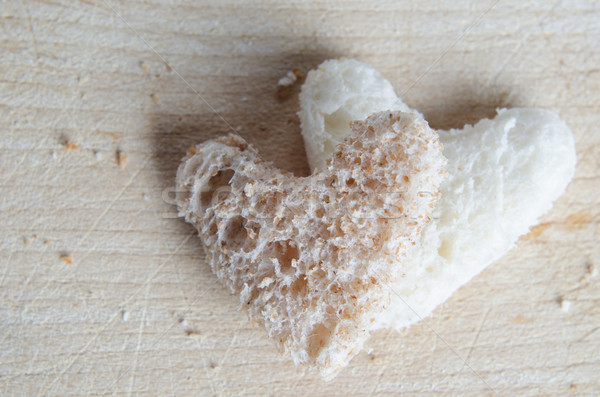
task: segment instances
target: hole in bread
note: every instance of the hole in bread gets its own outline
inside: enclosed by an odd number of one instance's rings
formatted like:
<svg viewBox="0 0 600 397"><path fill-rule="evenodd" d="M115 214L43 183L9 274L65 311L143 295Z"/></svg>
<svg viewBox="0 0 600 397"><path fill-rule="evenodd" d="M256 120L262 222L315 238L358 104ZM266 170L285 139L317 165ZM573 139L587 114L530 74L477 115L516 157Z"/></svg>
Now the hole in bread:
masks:
<svg viewBox="0 0 600 397"><path fill-rule="evenodd" d="M315 279L316 280L321 280L326 278L326 272L319 268L315 268L311 273L311 278Z"/></svg>
<svg viewBox="0 0 600 397"><path fill-rule="evenodd" d="M308 287L308 281L306 277L306 275L302 274L291 284L291 290L292 294L297 295L305 295Z"/></svg>
<svg viewBox="0 0 600 397"><path fill-rule="evenodd" d="M438 250L438 254L447 260L451 260L450 259L452 255L452 244L451 242L447 240L443 240Z"/></svg>
<svg viewBox="0 0 600 397"><path fill-rule="evenodd" d="M203 208L208 207L211 203L214 194L219 188L227 186L235 173L233 169L228 169L219 171L213 176L209 179L208 184L208 190L201 193L200 198L200 203Z"/></svg>
<svg viewBox="0 0 600 397"><path fill-rule="evenodd" d="M274 250L275 257L279 263L281 273L295 273L295 269L292 265L299 259L299 252L298 247L295 246L291 240L286 240L282 241L279 241L272 243L272 247Z"/></svg>
<svg viewBox="0 0 600 397"><path fill-rule="evenodd" d="M325 211L324 208L320 207L322 208L317 208L315 211L315 215L317 218L321 218L325 215Z"/></svg>
<svg viewBox="0 0 600 397"><path fill-rule="evenodd" d="M339 138L342 137L343 133L349 128L350 123L353 119L344 108L340 108L334 112L330 114L324 115L325 132L326 131Z"/></svg>
<svg viewBox="0 0 600 397"><path fill-rule="evenodd" d="M240 216L236 216L228 220L221 237L221 245L225 246L229 249L233 250L237 250L241 248L247 240L247 231L245 227L246 219Z"/></svg>
<svg viewBox="0 0 600 397"><path fill-rule="evenodd" d="M217 235L218 231L218 229L215 220L213 219L210 224L209 228L208 233L209 236L213 236Z"/></svg>
<svg viewBox="0 0 600 397"><path fill-rule="evenodd" d="M308 340L308 344L307 353L311 359L315 359L319 354L328 342L331 337L331 332L324 324L320 323L314 326Z"/></svg>

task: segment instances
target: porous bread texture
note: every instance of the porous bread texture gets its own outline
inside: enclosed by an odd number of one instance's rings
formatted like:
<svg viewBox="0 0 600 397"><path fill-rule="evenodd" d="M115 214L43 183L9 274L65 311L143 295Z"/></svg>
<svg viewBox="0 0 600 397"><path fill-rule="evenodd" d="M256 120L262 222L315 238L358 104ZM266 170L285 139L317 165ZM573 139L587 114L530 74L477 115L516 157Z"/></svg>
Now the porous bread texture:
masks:
<svg viewBox="0 0 600 397"><path fill-rule="evenodd" d="M336 375L362 347L377 316L389 305L391 291L388 285L396 282L402 271L402 262L428 221L439 194L439 186L445 175L445 159L436 133L430 129L425 121L412 114L397 112L381 112L352 125L353 135L343 142L324 168L308 177L295 177L261 160L256 151L239 136L231 135L196 145L183 160L177 172L177 187L183 196L180 202L180 214L197 228L204 244L212 270L240 299L252 319L264 326L269 336L280 349L290 354L295 362L318 368L326 380Z"/></svg>
<svg viewBox="0 0 600 397"><path fill-rule="evenodd" d="M449 178L441 184L441 197L434 212L433 220L424 228L419 240L419 248L413 251L408 259L402 258L403 277L399 278L393 288L399 295L392 295L392 303L373 325L374 328L401 328L406 327L430 315L436 307L448 299L455 291L512 248L519 237L527 232L552 207L552 203L563 193L574 174L576 159L574 140L570 129L555 113L543 109L516 108L508 110L502 108L493 120L485 119L472 126L438 132L448 163ZM355 62L333 60L325 62L317 80L310 72L302 89L301 100L302 133L306 142L311 142L314 147L329 147L349 135L349 128L336 127L335 131L320 130L320 124L311 122L327 118L331 107L322 104L322 98L314 98L322 81L337 81L353 74L337 75L338 71L353 67L368 75L369 66ZM378 95L381 82L360 84L360 88L349 94L352 83L347 81L328 86L329 97L356 98L351 106L342 105L335 110L349 118L361 118L362 112L353 113L354 109L372 106L373 111L382 111L393 100L387 91L382 95L383 101L371 101ZM320 152L308 151L314 170L331 153L326 150ZM340 101L332 100L337 108Z"/></svg>
<svg viewBox="0 0 600 397"><path fill-rule="evenodd" d="M405 112L415 113L421 116L417 111L408 107L402 100L397 97L391 84L375 69L354 59L336 59L323 62L316 70L311 70L308 74L299 96L301 108L298 113L303 131L310 131L310 134L303 134L307 156L311 169L322 168L331 154L336 150L336 146L346 137L350 122L357 120L365 120L369 115L386 110L397 110Z"/></svg>

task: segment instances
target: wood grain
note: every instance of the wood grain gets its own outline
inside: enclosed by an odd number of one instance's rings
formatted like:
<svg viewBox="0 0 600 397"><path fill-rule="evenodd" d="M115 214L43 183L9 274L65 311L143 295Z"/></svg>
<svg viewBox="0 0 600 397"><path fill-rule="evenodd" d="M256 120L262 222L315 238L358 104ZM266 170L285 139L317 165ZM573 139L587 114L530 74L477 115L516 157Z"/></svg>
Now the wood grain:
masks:
<svg viewBox="0 0 600 397"><path fill-rule="evenodd" d="M588 267L600 266L599 222L600 216L600 8L596 1L545 1L381 2L365 0L340 2L208 1L8 0L0 4L0 161L2 237L0 244L0 395L42 395L424 395L592 395L600 392L600 322L598 278L588 274ZM420 109L435 128L459 127L494 114L495 107L536 106L559 112L575 133L579 161L575 179L549 215L507 255L462 289L428 319L401 333L380 331L369 343L370 353L362 352L334 381L327 383L277 354L261 330L252 326L209 270L193 230L175 215L170 192L177 163L188 145L234 130L250 140L268 160L301 176L309 173L296 117L298 85L292 87L287 98L276 99L277 81L294 67L305 72L326 59L340 56L355 57L380 69L410 106ZM560 300L572 302L569 312L561 310ZM127 157L119 166L117 151Z"/></svg>

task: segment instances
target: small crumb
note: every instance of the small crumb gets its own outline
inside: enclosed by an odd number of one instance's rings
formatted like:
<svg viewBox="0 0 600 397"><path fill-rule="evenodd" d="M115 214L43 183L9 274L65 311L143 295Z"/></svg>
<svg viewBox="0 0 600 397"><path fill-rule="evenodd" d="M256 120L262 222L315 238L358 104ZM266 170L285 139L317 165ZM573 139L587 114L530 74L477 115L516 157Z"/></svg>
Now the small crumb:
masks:
<svg viewBox="0 0 600 397"><path fill-rule="evenodd" d="M55 160L57 159L57 155L55 151L52 151L51 153L51 157L54 161Z"/></svg>
<svg viewBox="0 0 600 397"><path fill-rule="evenodd" d="M167 63L165 63L165 68L167 72L171 72L172 71L172 67Z"/></svg>
<svg viewBox="0 0 600 397"><path fill-rule="evenodd" d="M178 317L178 322L185 328L187 328L188 324L184 317L180 317L179 319Z"/></svg>
<svg viewBox="0 0 600 397"><path fill-rule="evenodd" d="M66 254L62 254L60 257L60 259L64 262L68 264L72 264L73 262L73 261L72 257Z"/></svg>
<svg viewBox="0 0 600 397"><path fill-rule="evenodd" d="M101 152L99 151L94 151L93 153L96 160L98 161L102 160L103 157Z"/></svg>
<svg viewBox="0 0 600 397"><path fill-rule="evenodd" d="M148 197L146 193L142 193L142 198L144 201L148 201Z"/></svg>
<svg viewBox="0 0 600 397"><path fill-rule="evenodd" d="M570 390L573 390L574 391L578 390L578 386L575 384L571 384L570 386Z"/></svg>
<svg viewBox="0 0 600 397"><path fill-rule="evenodd" d="M129 317L129 312L124 309L122 309L121 312L121 317L123 322L127 322L127 321Z"/></svg>
<svg viewBox="0 0 600 397"><path fill-rule="evenodd" d="M198 331L190 329L186 329L188 330L185 330L185 334L190 337L200 337L201 335L202 334Z"/></svg>
<svg viewBox="0 0 600 397"><path fill-rule="evenodd" d="M51 241L49 240L44 240L44 242L43 242L46 247L49 247L51 245Z"/></svg>
<svg viewBox="0 0 600 397"><path fill-rule="evenodd" d="M281 100L287 99L291 94L291 87L300 79L304 77L304 74L294 67L292 70L287 72L285 76L279 79L278 84L278 89L275 95L276 99Z"/></svg>
<svg viewBox="0 0 600 397"><path fill-rule="evenodd" d="M151 96L150 97L154 103L158 103L159 101L159 99L157 95L153 93L149 95Z"/></svg>
<svg viewBox="0 0 600 397"><path fill-rule="evenodd" d="M81 148L81 146L71 142L65 145L65 150L69 151Z"/></svg>
<svg viewBox="0 0 600 397"><path fill-rule="evenodd" d="M586 268L586 272L579 282L581 284L585 283L591 279L597 277L599 272L597 267L593 263L589 263Z"/></svg>
<svg viewBox="0 0 600 397"><path fill-rule="evenodd" d="M145 72L148 72L149 69L147 65L142 61L140 61L139 64L140 68Z"/></svg>
<svg viewBox="0 0 600 397"><path fill-rule="evenodd" d="M278 85L283 86L289 86L293 84L299 79L304 78L303 73L301 73L298 69L294 68L290 71L288 71L288 73L278 81Z"/></svg>
<svg viewBox="0 0 600 397"><path fill-rule="evenodd" d="M287 86L291 85L296 82L297 78L293 71L289 71L287 74L278 81L278 85L283 86Z"/></svg>
<svg viewBox="0 0 600 397"><path fill-rule="evenodd" d="M116 160L119 167L124 168L127 161L127 157L122 151L118 149L116 152Z"/></svg>
<svg viewBox="0 0 600 397"><path fill-rule="evenodd" d="M560 297L559 300L560 306L562 311L566 313L567 312L569 312L572 304L573 303L569 300L563 298L565 297Z"/></svg>
<svg viewBox="0 0 600 397"><path fill-rule="evenodd" d="M26 237L23 237L23 241L24 245L29 246L31 245L31 241Z"/></svg>

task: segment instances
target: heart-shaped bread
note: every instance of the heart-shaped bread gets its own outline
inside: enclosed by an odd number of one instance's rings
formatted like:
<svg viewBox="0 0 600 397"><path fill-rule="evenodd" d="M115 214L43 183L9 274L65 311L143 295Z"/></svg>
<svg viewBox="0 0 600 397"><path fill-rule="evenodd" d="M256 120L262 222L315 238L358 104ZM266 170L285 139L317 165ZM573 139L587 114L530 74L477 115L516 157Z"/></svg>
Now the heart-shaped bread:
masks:
<svg viewBox="0 0 600 397"><path fill-rule="evenodd" d="M424 229L419 240L419 246L408 260L401 258L404 275L394 287L398 294L393 296L392 303L373 325L377 327L403 328L429 316L435 308L449 298L455 291L512 248L519 237L529 230L564 191L573 176L576 160L574 140L570 128L555 114L545 109L516 108L498 111L498 116L492 120L482 120L474 126L438 132L447 158L448 179L441 184L441 195L432 220ZM410 110L394 92L390 83L371 67L352 59L327 61L308 74L300 95L302 131L311 168L318 170L323 166L337 144L350 135L349 121L366 118L370 113L390 109Z"/></svg>
<svg viewBox="0 0 600 397"><path fill-rule="evenodd" d="M438 198L440 184L445 176L445 159L436 133L420 118L413 114L397 112L382 112L352 125L353 136L342 143L325 167L308 177L295 177L260 159L255 149L238 136L232 135L205 142L190 149L177 171L177 189L183 194L179 214L196 227L205 246L208 260L215 274L238 296L252 319L263 325L278 347L291 355L295 362L318 368L325 378L331 378L359 352L377 316L388 305L392 291L390 287L402 273L402 263L427 222Z"/></svg>

